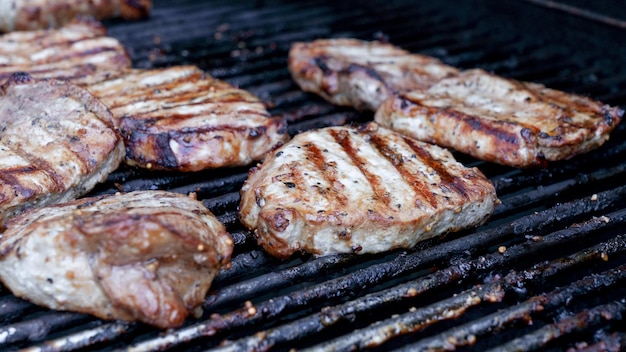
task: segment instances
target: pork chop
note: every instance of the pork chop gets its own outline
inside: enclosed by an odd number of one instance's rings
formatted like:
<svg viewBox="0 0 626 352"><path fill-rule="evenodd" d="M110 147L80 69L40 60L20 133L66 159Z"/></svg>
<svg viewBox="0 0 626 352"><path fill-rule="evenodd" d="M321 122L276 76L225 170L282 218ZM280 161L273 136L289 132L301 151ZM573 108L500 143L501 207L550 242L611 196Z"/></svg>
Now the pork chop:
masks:
<svg viewBox="0 0 626 352"><path fill-rule="evenodd" d="M401 94L385 102L376 113L375 119L379 124L414 138L454 149L484 160L517 167L545 165L547 161L564 160L598 147L608 140L609 134L620 122L624 112L618 108L609 106L589 98L547 88L542 85L508 79L476 69L466 71L456 76L443 79L426 90L420 90Z"/></svg>
<svg viewBox="0 0 626 352"><path fill-rule="evenodd" d="M85 90L66 82L54 80L37 80L24 73L18 73L11 76L0 88L0 228L6 219L28 208L68 201L85 194L93 188L95 184L104 180L110 172L117 168L123 157L123 141L114 128L113 116L105 106Z"/></svg>
<svg viewBox="0 0 626 352"><path fill-rule="evenodd" d="M222 267L229 263L234 243L225 228L202 203L183 195L161 191L139 191L123 194L86 198L67 203L31 210L11 220L0 242L0 279L15 295L45 307L91 314L103 319L138 320L164 329L181 325L191 311L203 301L213 279Z"/></svg>
<svg viewBox="0 0 626 352"><path fill-rule="evenodd" d="M263 102L245 90L235 88L225 82L213 78L194 66L176 66L164 69L142 70L138 69L126 71L124 75L87 86L89 90L110 108L118 122L126 144L126 162L131 165L160 170L197 171L202 169L246 165L253 161L262 159L269 151L283 144L288 138L285 120L270 116Z"/></svg>
<svg viewBox="0 0 626 352"><path fill-rule="evenodd" d="M444 148L414 140L371 123L363 127L331 127L302 133L274 152L258 168L252 169L241 191L240 216L241 222L255 233L261 246L276 257L287 257L297 251L304 251L319 255L338 253L375 253L397 248L411 248L419 241L449 232L482 224L492 213L496 199L495 189L488 179L477 169L464 167Z"/></svg>
<svg viewBox="0 0 626 352"><path fill-rule="evenodd" d="M432 57L413 54L389 44L376 41L369 42L353 39L341 38L337 39L321 39L310 42L295 42L289 51L288 64L292 77L304 91L316 93L334 104L353 107L357 109L375 111L381 103L389 98L395 93L427 88L442 78L456 75L457 69L447 65Z"/></svg>
<svg viewBox="0 0 626 352"><path fill-rule="evenodd" d="M119 17L129 20L134 20L147 17L150 13L152 5L152 0L92 0L88 1L76 0L0 0L0 32L5 32L31 30L57 28L71 21L78 16L89 16L100 20Z"/></svg>
<svg viewBox="0 0 626 352"><path fill-rule="evenodd" d="M118 40L106 36L106 29L99 22L87 20L76 20L59 29L42 30L29 32L14 32L0 36L0 82L15 72L28 72L32 77L38 79L51 78L70 80L77 85L84 85L94 81L100 81L104 77L114 74L131 66L131 61L125 49Z"/></svg>

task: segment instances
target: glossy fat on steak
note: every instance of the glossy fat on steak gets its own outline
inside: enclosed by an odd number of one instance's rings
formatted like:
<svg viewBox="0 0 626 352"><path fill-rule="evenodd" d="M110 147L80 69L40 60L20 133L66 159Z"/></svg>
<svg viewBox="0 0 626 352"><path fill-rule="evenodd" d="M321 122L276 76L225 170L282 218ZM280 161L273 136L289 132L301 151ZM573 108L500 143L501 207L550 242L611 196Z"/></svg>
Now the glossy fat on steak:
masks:
<svg viewBox="0 0 626 352"><path fill-rule="evenodd" d="M545 165L547 161L563 160L598 147L609 138L609 134L619 123L623 115L623 111L588 98L550 89L538 84L522 82L504 78L477 69L466 71L457 76L444 79L426 90L405 93L385 102L376 113L375 120L381 125L417 139L452 148L484 160L517 167Z"/></svg>
<svg viewBox="0 0 626 352"><path fill-rule="evenodd" d="M66 82L54 80L36 80L24 73L12 75L0 88L0 194L0 228L6 219L28 208L68 201L85 194L117 168L123 158L123 141L114 128L113 116L105 106L85 90Z"/></svg>
<svg viewBox="0 0 626 352"><path fill-rule="evenodd" d="M87 1L81 0L0 0L0 32L5 32L44 29L59 27L71 21L78 16L89 16L100 20L119 17L130 20L145 18L151 13L152 0L91 0Z"/></svg>
<svg viewBox="0 0 626 352"><path fill-rule="evenodd" d="M304 91L316 93L334 104L354 107L360 110L376 110L381 103L397 92L405 92L416 89L426 89L442 78L457 74L457 69L447 65L432 57L413 54L389 44L376 41L369 42L353 39L341 38L337 39L321 39L310 42L295 42L289 52L288 64L292 77Z"/></svg>
<svg viewBox="0 0 626 352"><path fill-rule="evenodd" d="M33 78L44 79L52 78L70 80L77 85L84 85L94 81L100 81L105 77L131 67L131 61L124 48L118 40L106 36L106 29L99 22L86 20L76 20L59 29L42 30L29 32L14 32L0 36L0 82L15 72L28 72Z"/></svg>
<svg viewBox="0 0 626 352"><path fill-rule="evenodd" d="M163 328L180 326L190 312L203 301L213 279L222 267L229 263L233 247L233 241L223 225L199 202L184 195L161 191L139 191L131 193L80 199L72 202L29 211L11 220L0 241L0 279L15 295L45 307L91 314L104 319L137 320Z"/></svg>
<svg viewBox="0 0 626 352"><path fill-rule="evenodd" d="M371 123L363 127L333 127L301 133L271 155L257 169L252 169L241 191L240 218L243 224L254 231L260 245L268 252L279 257L287 257L297 251L305 251L320 255L336 253L375 253L397 248L411 248L418 242L444 233L482 224L491 214L497 199L493 185L478 169L465 167L456 161L448 150L414 140Z"/></svg>
<svg viewBox="0 0 626 352"><path fill-rule="evenodd" d="M130 70L116 78L89 85L88 89L110 108L117 120L126 143L126 163L152 169L187 171L196 171L201 169L246 165L255 160L260 160L272 149L283 144L288 138L285 120L270 116L263 102L248 92L234 87L225 82L213 78L194 66L176 66L171 68L148 70Z"/></svg>

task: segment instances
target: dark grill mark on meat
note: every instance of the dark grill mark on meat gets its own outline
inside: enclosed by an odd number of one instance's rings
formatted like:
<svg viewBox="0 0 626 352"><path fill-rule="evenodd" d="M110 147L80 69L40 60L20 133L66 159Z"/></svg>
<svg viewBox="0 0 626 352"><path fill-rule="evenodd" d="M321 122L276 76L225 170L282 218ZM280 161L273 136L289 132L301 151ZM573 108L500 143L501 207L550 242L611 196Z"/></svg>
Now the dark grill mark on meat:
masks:
<svg viewBox="0 0 626 352"><path fill-rule="evenodd" d="M381 82L386 88L389 88L386 82L374 68L352 63L348 67L345 73L350 74L352 74L356 72L363 72L368 76L376 80Z"/></svg>
<svg viewBox="0 0 626 352"><path fill-rule="evenodd" d="M407 168L401 154L396 153L393 149L389 147L389 141L385 141L378 135L372 135L370 140L380 153L388 159L395 166L397 171L401 174L403 179L412 187L418 197L420 196L424 197L433 208L436 208L438 204L436 197L430 192L423 192L430 187L421 179ZM420 148L414 145L410 145L412 149Z"/></svg>
<svg viewBox="0 0 626 352"><path fill-rule="evenodd" d="M13 72L20 71L26 71L35 78L40 79L47 78L66 79L80 85L94 79L95 75L89 76L96 72L104 73L114 73L130 67L131 61L126 51L118 41L105 37L106 31L102 25L94 21L82 19L69 24L62 30L43 30L36 32L14 32L0 36L0 41L5 42L22 43L26 41L32 44L15 52L4 48L0 50L0 57L8 59L7 63L0 66L0 77L5 77ZM98 55L97 62L91 59Z"/></svg>
<svg viewBox="0 0 626 352"><path fill-rule="evenodd" d="M29 198L33 193L34 195L34 190L23 187L16 175L23 174L31 174L38 171L31 167L19 167L17 168L1 170L0 175L0 181L5 184L10 186L13 191L26 198ZM2 202L6 201L6 200L10 198L3 197Z"/></svg>
<svg viewBox="0 0 626 352"><path fill-rule="evenodd" d="M495 127L497 126L506 125L507 121L493 121L489 124L477 117L472 115L465 114L452 108L444 108L444 109L428 106L424 104L418 99L414 97L404 96L401 99L401 106L403 110L410 109L413 107L417 107L424 110L430 119L436 119L440 116L448 117L458 121L473 130L480 131L487 135L492 136L501 141L508 143L508 144L519 145L519 139L516 134L508 133L500 128ZM442 132L447 134L447 131Z"/></svg>
<svg viewBox="0 0 626 352"><path fill-rule="evenodd" d="M102 53L105 52L116 52L118 48L110 47L99 47L95 48L79 52L75 52L68 55L59 56L55 61L59 61L61 62L66 60L70 60L74 58L84 57Z"/></svg>
<svg viewBox="0 0 626 352"><path fill-rule="evenodd" d="M414 140L405 137L404 140L411 148L418 157L427 165L437 172L441 180L440 187L443 189L452 189L459 193L464 199L469 199L469 196L463 182L456 177L450 175L442 163L434 159L430 153L419 146L418 146Z"/></svg>
<svg viewBox="0 0 626 352"><path fill-rule="evenodd" d="M22 170L26 173L32 173L38 170L42 171L53 183L51 190L53 192L58 192L65 188L65 182L64 177L60 175L55 171L53 166L47 161L43 159L39 158L20 149L11 148L12 152L18 155L27 161L30 165L34 165L34 168L29 167L25 168L21 168L17 170ZM25 188L21 188L20 184L20 193L24 194L29 196L27 198L31 196L30 192L34 192L34 190L28 190Z"/></svg>
<svg viewBox="0 0 626 352"><path fill-rule="evenodd" d="M336 165L329 163L323 155L323 151L313 144L305 144L304 146L306 154L306 158L311 162L313 162L316 168L322 175L329 188L324 190L321 186L315 185L318 189L331 203L335 202L339 206L346 206L348 202L347 198L339 192L336 191L333 186L337 180L336 169ZM300 174L298 174L296 179L301 178Z"/></svg>
<svg viewBox="0 0 626 352"><path fill-rule="evenodd" d="M283 118L270 116L263 102L250 93L233 87L225 82L211 78L196 66L176 66L163 69L143 70L137 69L128 71L127 75L96 83L89 86L94 95L108 105L119 122L121 134L125 136L127 151L126 162L132 165L156 169L172 169L182 171L197 171L208 168L243 165L262 158L266 153L289 138ZM165 136L169 136L169 142L175 141L177 146L165 144ZM166 160L159 159L158 155L164 155ZM166 146L166 150L157 150Z"/></svg>
<svg viewBox="0 0 626 352"><path fill-rule="evenodd" d="M320 57L316 57L312 59L316 66L318 66L325 76L329 76L333 74L335 72L329 68L325 63L326 59L327 58Z"/></svg>
<svg viewBox="0 0 626 352"><path fill-rule="evenodd" d="M343 149L356 167L358 168L368 181L372 188L375 198L375 200L389 206L390 200L389 194L382 184L384 181L377 175L373 174L367 170L364 166L370 163L358 156L357 151L352 145L350 136L348 131L342 130L339 131L335 130L331 130L330 133L338 144L340 144Z"/></svg>
<svg viewBox="0 0 626 352"><path fill-rule="evenodd" d="M519 139L517 135L503 131L502 129L496 128L490 124L486 124L480 119L474 116L461 113L457 111L450 109L445 109L442 113L452 117L458 120L465 121L472 129L477 130L489 135L495 136L497 139L510 144L519 145ZM495 121L496 125L505 124L507 122L500 121Z"/></svg>

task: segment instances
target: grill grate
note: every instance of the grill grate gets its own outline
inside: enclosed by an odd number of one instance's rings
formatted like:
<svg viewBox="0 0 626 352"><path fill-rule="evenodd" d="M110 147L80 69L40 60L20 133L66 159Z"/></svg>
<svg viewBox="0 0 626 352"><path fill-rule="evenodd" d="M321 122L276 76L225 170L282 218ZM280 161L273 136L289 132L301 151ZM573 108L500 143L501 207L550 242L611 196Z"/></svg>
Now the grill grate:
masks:
<svg viewBox="0 0 626 352"><path fill-rule="evenodd" d="M45 310L12 296L6 288L0 288L0 349L40 351L150 350L222 351L312 349L328 351L362 349L375 351L435 349L482 350L543 350L618 351L626 345L626 332L623 316L626 305L626 184L626 126L620 125L603 148L544 169L520 170L479 161L456 152L458 161L480 168L493 182L502 201L487 225L423 242L413 250L361 256L339 255L317 258L302 255L280 262L258 249L254 239L237 221L238 192L247 176L248 168L182 173L150 172L122 166L91 194L150 189L165 189L182 193L194 192L232 232L236 246L231 269L222 272L215 280L200 319L189 319L181 329L160 332L144 325L98 320L86 315ZM136 67L158 67L179 64L196 64L214 76L247 89L265 100L273 114L286 116L292 136L301 130L371 120L372 115L334 106L297 88L286 69L286 55L291 41L343 36L387 40L411 51L432 55L461 68L481 67L508 77L545 83L551 87L592 96L613 105L626 106L626 48L623 29L523 2L510 0L495 4L473 0L446 2L374 1L366 3L305 1L295 3L281 0L204 2L188 0L156 1L152 19L133 23L108 22L109 34L120 39L128 48Z"/></svg>

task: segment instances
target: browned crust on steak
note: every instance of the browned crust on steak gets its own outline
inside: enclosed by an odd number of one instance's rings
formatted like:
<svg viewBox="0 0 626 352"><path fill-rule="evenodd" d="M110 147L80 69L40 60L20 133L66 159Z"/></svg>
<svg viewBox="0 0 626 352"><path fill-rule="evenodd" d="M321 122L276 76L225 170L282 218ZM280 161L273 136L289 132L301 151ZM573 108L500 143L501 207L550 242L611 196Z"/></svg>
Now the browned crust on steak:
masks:
<svg viewBox="0 0 626 352"><path fill-rule="evenodd" d="M411 92L399 95L385 102L376 113L375 120L382 125L417 139L452 148L483 160L518 167L545 166L548 161L564 160L598 147L609 138L609 134L621 121L624 112L616 107L610 107L592 99L547 88L541 85L507 79L479 70L468 70L456 77L445 79L427 90Z"/></svg>
<svg viewBox="0 0 626 352"><path fill-rule="evenodd" d="M14 32L0 36L0 82L15 72L27 72L35 79L46 79L51 78L69 80L78 85L84 85L94 81L99 81L110 75L114 75L131 66L131 60L125 49L118 40L106 36L106 29L99 22L84 19L74 21L59 29L42 30L29 32Z"/></svg>
<svg viewBox="0 0 626 352"><path fill-rule="evenodd" d="M202 169L246 165L255 160L261 160L267 152L283 144L289 137L284 119L270 116L262 101L248 92L233 87L227 83L213 78L194 66L178 66L165 69L143 70L130 70L116 78L91 85L87 88L110 107L117 120L126 143L126 163L146 168L183 171L197 171Z"/></svg>
<svg viewBox="0 0 626 352"><path fill-rule="evenodd" d="M15 0L11 2L11 9L4 9L3 17L0 21L0 32L6 32L58 28L72 21L78 16L88 16L100 20L120 17L127 20L138 20L149 16L152 6L152 0L93 0L89 1L77 0Z"/></svg>
<svg viewBox="0 0 626 352"><path fill-rule="evenodd" d="M419 241L448 232L482 224L492 212L496 199L494 187L479 170L462 167L446 149L408 138L372 123L361 127L333 127L301 133L267 157L259 167L252 169L241 191L240 216L241 222L255 233L258 243L269 253L283 259L298 251L304 251L319 255L338 253L373 253L398 248L410 248Z"/></svg>
<svg viewBox="0 0 626 352"><path fill-rule="evenodd" d="M0 279L18 296L52 309L76 311L91 314L104 319L138 320L162 328L179 327L195 307L202 303L213 279L222 267L229 265L233 247L233 241L225 228L201 202L184 195L161 191L140 191L130 193L87 198L27 212L11 220L0 242Z"/></svg>
<svg viewBox="0 0 626 352"><path fill-rule="evenodd" d="M53 80L35 80L25 73L16 73L0 86L0 122L2 129L0 136L0 165L0 225L8 218L30 207L46 205L70 200L86 193L106 178L109 172L117 168L123 156L123 143L114 126L115 122L111 113L104 105L85 90L63 81Z"/></svg>
<svg viewBox="0 0 626 352"><path fill-rule="evenodd" d="M316 93L325 99L337 105L352 106L360 110L376 110L381 103L397 92L405 92L416 89L425 89L442 78L456 74L457 69L444 64L435 58L411 53L386 43L375 41L370 42L353 39L340 38L336 39L321 39L310 42L294 42L289 52L288 65L292 77L304 91Z"/></svg>

